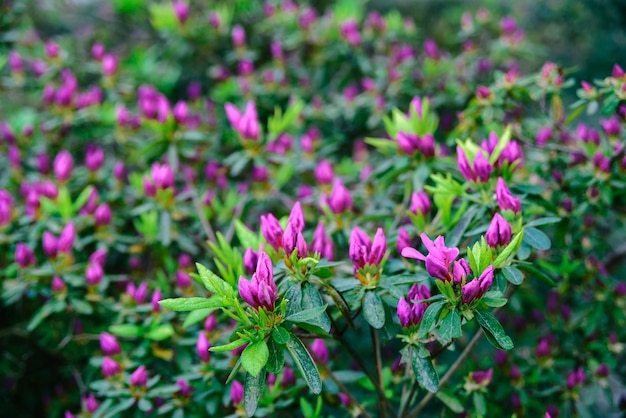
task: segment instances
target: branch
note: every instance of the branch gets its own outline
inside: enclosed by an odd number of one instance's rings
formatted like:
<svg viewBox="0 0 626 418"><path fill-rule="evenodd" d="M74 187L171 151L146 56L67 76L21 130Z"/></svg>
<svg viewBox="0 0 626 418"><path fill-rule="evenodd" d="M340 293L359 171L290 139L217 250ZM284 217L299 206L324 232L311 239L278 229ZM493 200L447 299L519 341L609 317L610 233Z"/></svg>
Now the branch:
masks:
<svg viewBox="0 0 626 418"><path fill-rule="evenodd" d="M376 372L378 380L377 386L382 390L378 391L377 389L381 418L386 418L387 414L386 407L387 402L385 394L383 389L384 385L383 379L382 364L379 335L377 329L370 327L370 331L374 353L375 367Z"/></svg>

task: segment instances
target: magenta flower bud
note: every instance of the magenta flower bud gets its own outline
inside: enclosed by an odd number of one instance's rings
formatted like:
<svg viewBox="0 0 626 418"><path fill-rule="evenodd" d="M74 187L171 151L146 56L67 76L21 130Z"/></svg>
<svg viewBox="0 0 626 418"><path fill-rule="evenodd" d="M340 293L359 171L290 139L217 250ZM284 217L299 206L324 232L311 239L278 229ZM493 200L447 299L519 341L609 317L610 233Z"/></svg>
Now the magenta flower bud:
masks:
<svg viewBox="0 0 626 418"><path fill-rule="evenodd" d="M521 208L521 203L520 199L513 196L510 191L502 177L499 177L497 181L496 190L496 198L499 206L501 210L512 210L516 214L520 212Z"/></svg>
<svg viewBox="0 0 626 418"><path fill-rule="evenodd" d="M440 55L439 52L438 47L436 43L433 39L426 39L423 44L424 52L428 58L434 59L434 60L438 59Z"/></svg>
<svg viewBox="0 0 626 418"><path fill-rule="evenodd" d="M320 185L327 185L332 184L334 178L334 174L332 164L327 159L321 159L317 164L315 168L314 173L316 180Z"/></svg>
<svg viewBox="0 0 626 418"><path fill-rule="evenodd" d="M109 378L115 376L121 372L121 368L119 364L114 360L107 356L103 358L102 367L102 373L105 378Z"/></svg>
<svg viewBox="0 0 626 418"><path fill-rule="evenodd" d="M111 356L116 355L121 353L121 347L116 337L103 331L100 335L100 346L102 351L105 356Z"/></svg>
<svg viewBox="0 0 626 418"><path fill-rule="evenodd" d="M341 181L340 179L336 178L334 182L332 191L326 202L331 211L335 214L340 214L344 212L348 211L352 209L352 198L349 192Z"/></svg>
<svg viewBox="0 0 626 418"><path fill-rule="evenodd" d="M477 177L470 164L463 150L460 146L457 146L457 163L459 170L465 179L469 181L476 181Z"/></svg>
<svg viewBox="0 0 626 418"><path fill-rule="evenodd" d="M72 173L74 166L74 162L72 157L70 153L66 150L61 150L55 158L53 165L54 174L59 181L63 182L67 181L70 177Z"/></svg>
<svg viewBox="0 0 626 418"><path fill-rule="evenodd" d="M96 61L101 61L103 58L106 52L106 50L103 44L99 43L94 43L91 49L92 58Z"/></svg>
<svg viewBox="0 0 626 418"><path fill-rule="evenodd" d="M174 174L172 169L170 165L166 163L162 164L157 163L153 163L151 167L151 173L155 186L159 189L166 189L170 188L174 186Z"/></svg>
<svg viewBox="0 0 626 418"><path fill-rule="evenodd" d="M66 287L66 285L62 278L58 276L54 276L51 285L51 290L54 292L61 292L65 291Z"/></svg>
<svg viewBox="0 0 626 418"><path fill-rule="evenodd" d="M186 272L182 270L178 270L176 273L176 286L181 289L184 289L191 286L192 284L192 280L190 275Z"/></svg>
<svg viewBox="0 0 626 418"><path fill-rule="evenodd" d="M85 164L88 170L95 172L99 170L103 166L105 156L104 151L102 148L93 145L87 147L85 158Z"/></svg>
<svg viewBox="0 0 626 418"><path fill-rule="evenodd" d="M404 227L400 227L398 231L398 235L396 244L396 248L399 254L400 253L401 253L403 249L411 246L411 239L409 234L407 231Z"/></svg>
<svg viewBox="0 0 626 418"><path fill-rule="evenodd" d="M36 158L37 160L37 169L41 174L45 175L49 174L50 170L50 160L48 154L38 154Z"/></svg>
<svg viewBox="0 0 626 418"><path fill-rule="evenodd" d="M503 150L497 162L498 165L501 166L506 163L510 166L516 161L520 161L520 164L523 160L523 156L518 142L516 141L510 141L507 145Z"/></svg>
<svg viewBox="0 0 626 418"><path fill-rule="evenodd" d="M261 215L260 221L261 223L261 231L267 243L274 248L277 252L282 246L283 229L280 225L279 221L275 218L273 214L269 213L265 215Z"/></svg>
<svg viewBox="0 0 626 418"><path fill-rule="evenodd" d="M232 29L232 34L231 32L232 39L234 46L238 48L241 47L245 46L246 40L246 34L244 28L239 25L235 25Z"/></svg>
<svg viewBox="0 0 626 418"><path fill-rule="evenodd" d="M219 29L221 26L221 19L218 13L214 12L210 12L208 20L209 24L215 29Z"/></svg>
<svg viewBox="0 0 626 418"><path fill-rule="evenodd" d="M600 377L601 378L605 378L609 376L610 370L608 365L604 363L602 364L601 364L597 367L595 372L596 376Z"/></svg>
<svg viewBox="0 0 626 418"><path fill-rule="evenodd" d="M489 265L485 270L478 279L475 279L466 284L462 288L462 302L465 304L469 304L483 296L489 289L493 281L493 266Z"/></svg>
<svg viewBox="0 0 626 418"><path fill-rule="evenodd" d="M138 387L146 387L148 378L145 366L140 366L131 374L129 382L131 386Z"/></svg>
<svg viewBox="0 0 626 418"><path fill-rule="evenodd" d="M112 171L113 175L117 181L122 182L126 181L126 169L124 163L120 161L119 161L115 163L115 164Z"/></svg>
<svg viewBox="0 0 626 418"><path fill-rule="evenodd" d="M95 286L101 283L104 273L103 269L101 265L96 263L89 263L86 269L85 277L87 284L91 286Z"/></svg>
<svg viewBox="0 0 626 418"><path fill-rule="evenodd" d="M612 71L612 77L615 78L623 78L624 76L624 70L617 64L615 64Z"/></svg>
<svg viewBox="0 0 626 418"><path fill-rule="evenodd" d="M422 100L420 97L416 96L414 97L413 97L410 103L410 108L415 111L416 114L421 118L423 117L422 104Z"/></svg>
<svg viewBox="0 0 626 418"><path fill-rule="evenodd" d="M548 126L549 127L544 127L539 130L536 137L536 141L537 145L542 146L546 144L552 137L552 128Z"/></svg>
<svg viewBox="0 0 626 418"><path fill-rule="evenodd" d="M324 340L320 338L316 338L313 342L311 346L311 350L317 360L323 364L328 363L329 359L329 352L326 344Z"/></svg>
<svg viewBox="0 0 626 418"><path fill-rule="evenodd" d="M503 33L507 34L511 34L517 30L517 24L516 20L512 17L508 16L504 16L500 21L500 27Z"/></svg>
<svg viewBox="0 0 626 418"><path fill-rule="evenodd" d="M185 2L178 0L173 0L172 5L173 9L176 16L181 25L185 24L188 19L190 14L190 10L189 5Z"/></svg>
<svg viewBox="0 0 626 418"><path fill-rule="evenodd" d="M296 381L296 376L293 370L289 367L285 366L283 370L283 376L281 380L281 385L283 388L287 388L292 386L295 385Z"/></svg>
<svg viewBox="0 0 626 418"><path fill-rule="evenodd" d="M178 124L184 125L188 119L189 115L188 107L187 103L183 101L178 101L180 102L177 102L172 111L172 113L174 117Z"/></svg>
<svg viewBox="0 0 626 418"><path fill-rule="evenodd" d="M479 85L476 90L476 96L480 99L484 100L489 98L491 97L493 93L492 92L489 88L485 86Z"/></svg>
<svg viewBox="0 0 626 418"><path fill-rule="evenodd" d="M55 58L59 56L60 50L59 45L52 41L47 41L44 47L44 49L45 53L48 58Z"/></svg>
<svg viewBox="0 0 626 418"><path fill-rule="evenodd" d="M382 228L378 228L375 235L373 240L372 245L370 252L369 263L375 265L381 264L387 249L386 239Z"/></svg>
<svg viewBox="0 0 626 418"><path fill-rule="evenodd" d="M69 254L71 253L76 234L74 224L70 221L64 228L61 233L58 240L58 253Z"/></svg>
<svg viewBox="0 0 626 418"><path fill-rule="evenodd" d="M418 193L413 191L411 198L410 212L416 215L421 214L419 215L425 216L430 212L431 208L431 202L428 196L423 190Z"/></svg>
<svg viewBox="0 0 626 418"><path fill-rule="evenodd" d="M232 383L230 391L231 403L236 406L242 403L243 402L244 394L244 387L239 381L235 380Z"/></svg>
<svg viewBox="0 0 626 418"><path fill-rule="evenodd" d="M143 188L144 194L147 197L152 197L156 196L156 192L157 192L156 186L152 180L147 176L143 176L142 180L143 184Z"/></svg>
<svg viewBox="0 0 626 418"><path fill-rule="evenodd" d="M287 226L282 239L283 244L283 248L288 258L294 250L297 250L297 258L304 258L308 253L308 249L305 241L303 236L301 232L297 230L296 226L290 222Z"/></svg>
<svg viewBox="0 0 626 418"><path fill-rule="evenodd" d="M614 117L607 120L602 120L601 123L602 128L607 136L619 136L621 127L620 124L619 119L615 117Z"/></svg>
<svg viewBox="0 0 626 418"><path fill-rule="evenodd" d="M42 239L43 250L47 257L51 258L55 258L57 254L58 250L58 240L53 234L48 231L44 231Z"/></svg>
<svg viewBox="0 0 626 418"><path fill-rule="evenodd" d="M472 272L468 262L464 259L461 259L454 262L453 267L453 282L456 284L461 285L465 282L468 275L473 273Z"/></svg>
<svg viewBox="0 0 626 418"><path fill-rule="evenodd" d="M184 397L190 397L192 393L193 389L191 387L188 383L188 382L183 379L178 379L175 383L179 388L180 389L176 392L179 396Z"/></svg>
<svg viewBox="0 0 626 418"><path fill-rule="evenodd" d="M101 264L99 265L104 266L106 263L107 250L103 248L102 248L95 251L91 254L89 258L89 262L94 263Z"/></svg>
<svg viewBox="0 0 626 418"><path fill-rule="evenodd" d="M86 398L84 399L84 403L86 411L91 414L93 414L98 408L98 403L93 394L91 394Z"/></svg>
<svg viewBox="0 0 626 418"><path fill-rule="evenodd" d="M469 375L470 380L479 385L484 386L488 385L491 381L493 374L493 369L491 368L486 371L479 371L471 372Z"/></svg>
<svg viewBox="0 0 626 418"><path fill-rule="evenodd" d="M103 56L101 64L102 66L102 71L105 76L113 76L117 72L118 68L118 61L116 56L112 54L107 54Z"/></svg>
<svg viewBox="0 0 626 418"><path fill-rule="evenodd" d="M94 221L96 226L103 226L111 224L112 215L110 207L107 203L103 203L98 206L94 212Z"/></svg>
<svg viewBox="0 0 626 418"><path fill-rule="evenodd" d="M14 258L16 262L20 268L25 268L31 265L34 265L35 261L35 256L32 250L24 243L18 243L16 246L15 254ZM45 231L44 234L45 237Z"/></svg>
<svg viewBox="0 0 626 418"><path fill-rule="evenodd" d="M295 230L301 232L304 228L305 224L303 211L300 202L296 201L290 213L288 220L288 224L292 224Z"/></svg>
<svg viewBox="0 0 626 418"><path fill-rule="evenodd" d="M599 170L605 173L610 173L611 169L610 164L610 160L606 157L599 151L593 156L592 160L595 167Z"/></svg>
<svg viewBox="0 0 626 418"><path fill-rule="evenodd" d="M278 40L273 40L270 46L270 51L273 58L278 61L283 61L284 59L284 55L282 45L280 41Z"/></svg>
<svg viewBox="0 0 626 418"><path fill-rule="evenodd" d="M401 131L396 135L396 139L401 150L409 155L413 155L418 150L419 146L419 139L417 135L412 133L406 133Z"/></svg>
<svg viewBox="0 0 626 418"><path fill-rule="evenodd" d="M271 260L266 253L260 251L256 269L256 271L252 276L252 280L250 281L243 277L239 277L238 287L241 298L252 307L257 310L262 307L270 311L274 311L274 304L278 296L278 291L273 279L273 268Z"/></svg>
<svg viewBox="0 0 626 418"><path fill-rule="evenodd" d="M332 261L334 258L334 243L331 237L326 234L324 224L320 222L316 228L311 245L311 251L314 253L319 253L321 258L325 258Z"/></svg>
<svg viewBox="0 0 626 418"><path fill-rule="evenodd" d="M155 289L152 294L151 299L151 304L153 313L157 313L160 312L161 308L159 303L158 303L162 298L162 293L160 289Z"/></svg>
<svg viewBox="0 0 626 418"><path fill-rule="evenodd" d="M476 155L474 161L474 170L480 182L488 182L490 176L493 170L493 166L490 163L485 157L482 152L478 151Z"/></svg>
<svg viewBox="0 0 626 418"><path fill-rule="evenodd" d="M490 247L494 248L498 246L504 246L510 243L512 235L511 227L507 220L503 218L500 214L496 213L493 218L487 231L486 230L485 238L487 243Z"/></svg>
<svg viewBox="0 0 626 418"><path fill-rule="evenodd" d="M196 350L202 362L207 363L209 362L210 354L209 350L210 344L204 331L200 331L197 342L196 346Z"/></svg>
<svg viewBox="0 0 626 418"><path fill-rule="evenodd" d="M11 51L9 54L8 58L8 62L12 72L17 73L22 73L23 71L23 62L21 57L17 51Z"/></svg>
<svg viewBox="0 0 626 418"><path fill-rule="evenodd" d="M218 328L219 324L215 315L214 314L210 314L206 319L204 323L204 327L205 331L210 332L214 331Z"/></svg>
<svg viewBox="0 0 626 418"><path fill-rule="evenodd" d="M254 273L258 259L258 253L249 248L248 247L244 253L243 258L244 270L246 274L250 275Z"/></svg>

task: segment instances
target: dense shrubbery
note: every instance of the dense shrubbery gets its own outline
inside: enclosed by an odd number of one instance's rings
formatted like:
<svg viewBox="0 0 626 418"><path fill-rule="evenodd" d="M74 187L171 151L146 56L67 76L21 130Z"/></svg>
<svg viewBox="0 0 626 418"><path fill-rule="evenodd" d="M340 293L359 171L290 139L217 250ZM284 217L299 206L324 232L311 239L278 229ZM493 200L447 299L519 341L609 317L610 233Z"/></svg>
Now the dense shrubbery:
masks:
<svg viewBox="0 0 626 418"><path fill-rule="evenodd" d="M347 0L322 11L288 2L258 4L241 1L211 9L190 8L183 2L114 1L115 17L129 29L127 43L118 43L109 32L39 41L29 25L8 12L2 24L21 34L0 59L3 118L0 127L0 239L2 404L10 416L382 416L612 416L625 404L623 345L625 330L624 236L626 77L618 64L605 79L581 85L576 103L562 103L563 90L575 88L564 69L549 61L535 73L523 74L519 69L533 49L512 17L493 16L485 9L466 12L457 28L459 51L448 52L418 35L414 24L395 12L382 16ZM576 123L583 111L593 123Z"/></svg>

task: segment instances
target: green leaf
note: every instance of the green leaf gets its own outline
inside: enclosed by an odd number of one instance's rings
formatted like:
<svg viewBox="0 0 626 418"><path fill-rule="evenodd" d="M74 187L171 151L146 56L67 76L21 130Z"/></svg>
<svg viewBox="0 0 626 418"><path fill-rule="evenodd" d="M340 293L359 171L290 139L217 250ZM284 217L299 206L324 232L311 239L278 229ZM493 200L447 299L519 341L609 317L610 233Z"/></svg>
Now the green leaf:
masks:
<svg viewBox="0 0 626 418"><path fill-rule="evenodd" d="M418 333L418 339L422 339L427 338L430 330L435 323L439 318L440 314L446 303L445 301L439 301L433 303L429 305L424 314Z"/></svg>
<svg viewBox="0 0 626 418"><path fill-rule="evenodd" d="M244 408L248 417L252 417L257 409L258 402L262 395L265 388L265 373L260 373L255 376L247 372L244 383Z"/></svg>
<svg viewBox="0 0 626 418"><path fill-rule="evenodd" d="M318 290L314 286L307 282L302 283L302 297L300 309L304 311L319 307L324 305L323 300ZM324 332L329 333L331 326L330 320L324 309L324 311L315 318L308 319L305 323L321 328Z"/></svg>
<svg viewBox="0 0 626 418"><path fill-rule="evenodd" d="M211 308L206 308L204 309L200 309L194 310L189 313L185 319L183 324L183 328L187 328L192 325L202 321L206 319L215 309Z"/></svg>
<svg viewBox="0 0 626 418"><path fill-rule="evenodd" d="M46 318L56 310L54 305L56 301L52 301L45 304L34 314L29 323L27 327L27 331L32 331L38 327L45 318Z"/></svg>
<svg viewBox="0 0 626 418"><path fill-rule="evenodd" d="M89 185L80 193L74 202L72 206L74 212L76 212L84 206L88 199L93 189L93 186Z"/></svg>
<svg viewBox="0 0 626 418"><path fill-rule="evenodd" d="M275 328L272 334L273 339L279 344L286 344L289 340L291 338L291 334L284 328L280 326Z"/></svg>
<svg viewBox="0 0 626 418"><path fill-rule="evenodd" d="M497 268L508 259L509 256L519 248L524 237L524 229L515 235L511 241L500 253L493 262L494 268Z"/></svg>
<svg viewBox="0 0 626 418"><path fill-rule="evenodd" d="M511 137L511 126L509 125L506 129L504 133L499 137L499 141L489 158L489 162L493 165L498 159L503 151L506 147L510 141Z"/></svg>
<svg viewBox="0 0 626 418"><path fill-rule="evenodd" d="M481 300L481 302L490 307L501 307L505 305L508 301L508 299L499 297L490 297L484 296Z"/></svg>
<svg viewBox="0 0 626 418"><path fill-rule="evenodd" d="M321 268L318 268L312 271L312 274L322 279L326 279L331 277L333 273L332 269L325 267Z"/></svg>
<svg viewBox="0 0 626 418"><path fill-rule="evenodd" d="M117 336L124 337L136 337L140 336L143 332L143 330L141 326L133 324L121 324L117 325L111 325L109 329L111 333Z"/></svg>
<svg viewBox="0 0 626 418"><path fill-rule="evenodd" d="M516 285L521 285L523 282L524 278L522 273L520 270L513 266L507 266L502 269L502 273L504 276L511 284Z"/></svg>
<svg viewBox="0 0 626 418"><path fill-rule="evenodd" d="M312 319L318 318L321 314L325 312L328 305L324 303L324 305L312 308L295 313L286 317L285 320L298 323L299 322L308 322ZM317 324L317 321L314 321L313 324Z"/></svg>
<svg viewBox="0 0 626 418"><path fill-rule="evenodd" d="M521 270L531 274L543 282L552 287L556 287L556 284L552 278L542 271L533 266L534 265L523 263L525 264L518 264L517 267Z"/></svg>
<svg viewBox="0 0 626 418"><path fill-rule="evenodd" d="M473 219L479 207L477 206L473 206L465 212L450 234L446 235L446 245L449 247L457 247L464 233L469 225Z"/></svg>
<svg viewBox="0 0 626 418"><path fill-rule="evenodd" d="M317 282L323 287L326 292L331 298L336 306L339 310L350 328L354 329L354 324L352 318L350 309L342 294L338 292L336 288L329 284L321 281Z"/></svg>
<svg viewBox="0 0 626 418"><path fill-rule="evenodd" d="M242 339L238 339L227 344L219 346L211 346L208 351L215 352L224 352L231 351L240 347L249 342L247 341Z"/></svg>
<svg viewBox="0 0 626 418"><path fill-rule="evenodd" d="M365 140L366 143L378 149L382 152L387 151L394 151L398 149L398 143L392 140L382 138L378 138L366 137Z"/></svg>
<svg viewBox="0 0 626 418"><path fill-rule="evenodd" d="M171 324L164 324L152 330L145 334L145 338L147 338L156 341L162 341L170 337L175 334L174 329Z"/></svg>
<svg viewBox="0 0 626 418"><path fill-rule="evenodd" d="M288 316L296 313L301 310L302 302L302 284L298 282L299 283L289 283L290 285L287 289L284 297L287 299L287 308L286 315Z"/></svg>
<svg viewBox="0 0 626 418"><path fill-rule="evenodd" d="M461 318L459 314L456 310L453 310L441 321L439 333L440 337L443 342L448 342L455 338L462 336L461 323Z"/></svg>
<svg viewBox="0 0 626 418"><path fill-rule="evenodd" d="M524 242L530 246L538 250L546 250L550 249L551 245L550 239L545 233L535 228L531 227L525 227L524 230Z"/></svg>
<svg viewBox="0 0 626 418"><path fill-rule="evenodd" d="M453 412L459 414L463 412L464 408L461 402L452 394L446 391L440 390L435 396L445 405Z"/></svg>
<svg viewBox="0 0 626 418"><path fill-rule="evenodd" d="M503 350L511 350L514 346L512 340L506 334L502 326L494 316L489 311L474 311L474 312L479 323L485 334L492 337L492 339L488 338L490 342L497 348Z"/></svg>
<svg viewBox="0 0 626 418"><path fill-rule="evenodd" d="M284 345L277 343L273 338L268 340L268 350L269 354L268 361L266 366L268 372L274 374L279 373L282 369L284 365Z"/></svg>
<svg viewBox="0 0 626 418"><path fill-rule="evenodd" d="M165 299L158 302L161 306L177 311L191 311L199 309L218 308L223 307L223 302L221 296L215 295L209 298L192 297L188 298L179 298Z"/></svg>
<svg viewBox="0 0 626 418"><path fill-rule="evenodd" d="M242 365L247 372L256 377L267 363L269 356L269 352L267 344L264 340L259 340L252 343L245 348L241 355L241 359Z"/></svg>
<svg viewBox="0 0 626 418"><path fill-rule="evenodd" d="M302 374L310 389L315 394L320 394L322 387L322 382L316 366L310 354L302 342L296 336L292 334L290 339L286 345L297 367Z"/></svg>
<svg viewBox="0 0 626 418"><path fill-rule="evenodd" d="M416 347L412 347L411 352L411 365L417 381L428 391L435 394L439 388L439 378L437 373L433 366L430 356L422 357L419 355L419 351Z"/></svg>
<svg viewBox="0 0 626 418"><path fill-rule="evenodd" d="M374 328L379 329L383 327L385 323L385 317L384 306L382 300L378 294L374 291L368 290L365 294L362 305L362 309L364 316L365 320Z"/></svg>
<svg viewBox="0 0 626 418"><path fill-rule="evenodd" d="M561 221L563 219L562 218L552 216L554 217L545 217L536 219L529 222L524 226L526 227L532 227L544 225L557 223Z"/></svg>

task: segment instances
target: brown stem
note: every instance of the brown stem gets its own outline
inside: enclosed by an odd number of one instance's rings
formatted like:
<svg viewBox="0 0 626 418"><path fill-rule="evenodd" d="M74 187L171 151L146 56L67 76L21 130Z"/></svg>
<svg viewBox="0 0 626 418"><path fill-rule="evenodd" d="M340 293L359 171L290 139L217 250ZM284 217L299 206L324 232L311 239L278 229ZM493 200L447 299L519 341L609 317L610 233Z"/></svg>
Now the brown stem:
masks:
<svg viewBox="0 0 626 418"><path fill-rule="evenodd" d="M381 390L377 391L379 400L379 405L381 416L382 418L386 418L387 414L386 407L387 401L386 396L383 389L384 387L382 367L382 360L378 330L370 326L370 331L374 353L375 367L377 378L378 386Z"/></svg>

